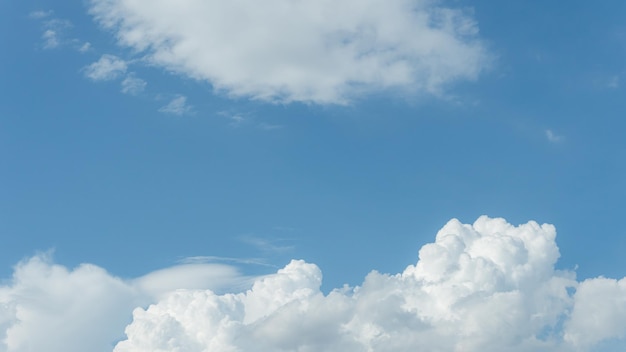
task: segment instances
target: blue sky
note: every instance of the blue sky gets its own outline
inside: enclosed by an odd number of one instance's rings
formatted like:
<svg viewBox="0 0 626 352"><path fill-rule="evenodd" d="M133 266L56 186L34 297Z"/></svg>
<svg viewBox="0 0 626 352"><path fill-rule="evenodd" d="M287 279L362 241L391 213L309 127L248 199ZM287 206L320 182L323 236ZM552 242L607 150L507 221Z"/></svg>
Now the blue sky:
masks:
<svg viewBox="0 0 626 352"><path fill-rule="evenodd" d="M626 4L617 1L552 3L541 2L451 1L441 5L463 10L462 16L472 19L477 33L460 34L454 48L433 47L444 56L457 50L477 57L451 57L449 66L432 64L438 75L395 81L387 67L378 67L380 76L363 80L348 73L336 93L321 79L317 87L294 80L271 85L262 71L275 68L266 62L282 57L283 46L257 51L253 45L235 41L232 46L206 45L207 57L191 51L167 52L145 27L145 43L132 42L119 27L107 27L98 5L114 7L125 1L47 2L26 0L0 2L0 176L3 186L0 190L0 276L9 280L18 261L52 249L55 263L72 269L83 262L100 266L119 278L133 278L182 262L185 258L206 256L223 263L236 264L246 275L271 274L294 258L317 264L324 274L322 291L361 283L368 272L395 273L416 262L420 246L433 241L437 231L453 217L470 224L482 215L502 217L514 225L534 221L556 225L561 256L555 267L576 271L579 280L601 276L624 277L626 238L621 221L626 188L625 94L626 74ZM221 55L266 55L239 61L219 60ZM206 58L218 57L213 67L203 66Z"/></svg>

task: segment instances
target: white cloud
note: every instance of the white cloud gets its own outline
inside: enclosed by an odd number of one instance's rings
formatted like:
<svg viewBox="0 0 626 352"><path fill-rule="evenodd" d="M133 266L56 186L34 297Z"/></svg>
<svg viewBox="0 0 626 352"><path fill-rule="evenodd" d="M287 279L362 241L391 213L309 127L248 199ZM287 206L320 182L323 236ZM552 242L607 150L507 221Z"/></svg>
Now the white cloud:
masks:
<svg viewBox="0 0 626 352"><path fill-rule="evenodd" d="M131 310L138 306L145 306L173 288L198 288L220 290L230 285L240 287L247 280L231 267L223 265L191 265L179 266L155 272L134 280L123 280L112 276L102 269L93 265L82 265L72 270L53 264L48 256L40 255L18 264L10 283L0 287L0 352L25 352L36 351L59 352L111 351L116 342L123 337L124 326L129 323Z"/></svg>
<svg viewBox="0 0 626 352"><path fill-rule="evenodd" d="M256 119L254 115L247 113L247 114L238 112L226 111L222 111L217 114L224 117L230 120L229 126L233 128L248 127L254 127L266 131L271 131L281 129L285 127L283 125L267 123L268 122L255 122Z"/></svg>
<svg viewBox="0 0 626 352"><path fill-rule="evenodd" d="M53 11L51 10L46 10L48 11L42 10L36 10L38 11L34 11L29 14L29 18L39 20L50 17L53 13Z"/></svg>
<svg viewBox="0 0 626 352"><path fill-rule="evenodd" d="M126 94L136 95L144 91L147 84L146 81L137 77L132 73L127 76L124 79L121 83L122 88L121 91Z"/></svg>
<svg viewBox="0 0 626 352"><path fill-rule="evenodd" d="M187 102L187 96L179 95L173 99L166 105L160 108L159 112L177 115L179 116L192 113L192 108Z"/></svg>
<svg viewBox="0 0 626 352"><path fill-rule="evenodd" d="M245 97L273 102L344 103L370 92L401 89L412 94L428 93L437 95L444 94L448 85L458 81L475 79L490 64L490 55L478 35L478 27L470 11L439 6L437 1L417 0L384 1L380 0L303 1L275 0L260 2L254 0L230 1L162 0L90 0L90 12L102 26L114 32L120 44L144 53L151 63L193 78L210 82L216 90L234 97Z"/></svg>
<svg viewBox="0 0 626 352"><path fill-rule="evenodd" d="M115 79L126 72L128 66L126 62L116 56L105 54L97 61L84 68L84 72L87 77L95 81L103 81Z"/></svg>
<svg viewBox="0 0 626 352"><path fill-rule="evenodd" d="M133 281L133 285L145 292L149 292L151 296L159 297L181 288L192 289L201 289L210 285L213 291L222 291L226 289L242 289L249 286L249 279L241 276L237 269L229 265L208 263L189 263L155 271Z"/></svg>
<svg viewBox="0 0 626 352"><path fill-rule="evenodd" d="M236 258L232 257L210 256L194 256L190 257L186 257L179 261L179 263L186 264L214 263L218 262L225 263L242 264L260 266L275 267L277 266L266 263L266 261L260 258Z"/></svg>
<svg viewBox="0 0 626 352"><path fill-rule="evenodd" d="M39 20L42 22L43 32L41 36L43 42L42 47L45 49L53 49L58 47L67 42L64 37L68 29L72 27L72 23L69 21L51 17L54 13L51 11L35 11L28 14L31 19Z"/></svg>
<svg viewBox="0 0 626 352"><path fill-rule="evenodd" d="M418 263L395 275L371 272L360 287L335 290L325 296L319 291L322 275L317 266L301 261L293 261L274 275L257 280L251 289L244 293L217 295L210 291L179 290L147 309L135 309L133 323L126 328L127 339L116 346L115 352L182 351L413 351L557 351L592 350L595 343L605 339L618 338L626 333L626 280L618 281L600 278L577 282L573 273L554 270L554 265L559 255L555 240L555 227L532 222L516 227L503 220L481 217L471 226L452 220L437 234L435 242L421 247Z"/></svg>
<svg viewBox="0 0 626 352"><path fill-rule="evenodd" d="M225 116L231 121L229 125L232 127L239 127L249 119L245 117L241 114L226 114Z"/></svg>
<svg viewBox="0 0 626 352"><path fill-rule="evenodd" d="M78 49L79 52L84 53L89 51L92 47L91 43L89 42L84 42Z"/></svg>
<svg viewBox="0 0 626 352"><path fill-rule="evenodd" d="M51 29L45 30L42 36L42 38L44 42L43 47L46 49L52 49L57 47L61 44L60 43L58 36L57 31Z"/></svg>
<svg viewBox="0 0 626 352"><path fill-rule="evenodd" d="M546 138L552 143L559 143L564 141L565 139L565 137L558 135L551 130L550 129L546 129L545 132Z"/></svg>
<svg viewBox="0 0 626 352"><path fill-rule="evenodd" d="M121 337L119 328L125 324L127 311L138 304L130 287L120 280L109 275L102 269L89 265L84 265L70 271L63 267L51 264L45 257L35 257L26 262L21 263L16 267L12 285L0 287L0 314L5 328L0 334L2 340L0 351L7 352L48 351L106 351L114 340Z"/></svg>
<svg viewBox="0 0 626 352"><path fill-rule="evenodd" d="M294 245L287 245L288 239L272 239L260 237L252 235L243 235L245 236L240 236L239 240L244 243L252 246L263 252L268 253L286 252L294 249Z"/></svg>
<svg viewBox="0 0 626 352"><path fill-rule="evenodd" d="M372 271L358 287L337 289L325 295L321 291L322 273L316 265L296 259L275 274L254 279L254 284L231 267L217 264L190 264L158 271L137 279L121 280L92 265L82 265L72 270L53 264L43 255L16 265L13 281L0 288L0 352L46 351L50 352L107 351L121 352L288 351L479 351L483 352L598 351L604 342L612 343L613 350L624 350L626 334L626 279L617 280L600 277L577 282L574 272L554 270L559 254L554 226L535 222L514 226L501 219L482 217L471 225L452 220L437 233L434 243L425 244L419 251L419 261L397 274L384 274Z"/></svg>
<svg viewBox="0 0 626 352"><path fill-rule="evenodd" d="M606 85L610 88L616 89L619 88L620 84L620 77L619 75L615 75L610 78L608 84Z"/></svg>

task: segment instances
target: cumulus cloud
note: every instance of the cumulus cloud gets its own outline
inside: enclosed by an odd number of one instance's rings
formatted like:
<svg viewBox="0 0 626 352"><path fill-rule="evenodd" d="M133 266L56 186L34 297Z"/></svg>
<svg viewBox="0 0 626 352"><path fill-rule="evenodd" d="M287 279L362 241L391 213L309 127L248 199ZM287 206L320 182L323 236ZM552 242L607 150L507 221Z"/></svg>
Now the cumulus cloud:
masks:
<svg viewBox="0 0 626 352"><path fill-rule="evenodd" d="M245 97L273 102L297 102L342 104L369 92L401 89L412 93L444 94L447 86L458 81L475 79L490 64L490 56L478 33L478 26L470 10L444 7L438 1L416 0L385 1L381 0L302 1L276 0L260 2L252 0L236 1L152 0L89 0L90 12L103 27L114 32L120 44L145 54L147 60L153 64L189 77L210 82L216 90L234 97Z"/></svg>
<svg viewBox="0 0 626 352"><path fill-rule="evenodd" d="M84 75L94 81L106 81L115 79L126 72L128 66L126 62L118 57L113 55L106 54L101 56L99 60L91 64L84 68Z"/></svg>
<svg viewBox="0 0 626 352"><path fill-rule="evenodd" d="M436 234L435 241L420 248L417 262L396 275L372 271L359 286L336 289L327 294L320 291L322 272L316 265L295 259L274 274L252 279L242 276L232 267L214 264L188 264L155 272L138 279L121 280L92 265L84 265L72 270L53 264L45 257L39 256L17 265L13 280L0 289L0 352L40 351L189 352L224 351L368 351L514 351L525 352L598 351L608 343L612 350L624 350L626 333L626 279L593 278L578 282L573 272L556 270L555 265L560 255L554 225L531 222L514 227L503 219L482 216L471 225L452 219Z"/></svg>
<svg viewBox="0 0 626 352"><path fill-rule="evenodd" d="M187 102L187 96L179 95L174 98L166 105L160 108L159 112L177 115L181 116L187 114L192 113L192 108Z"/></svg>
<svg viewBox="0 0 626 352"><path fill-rule="evenodd" d="M24 352L37 351L60 352L111 351L116 342L123 338L124 327L130 322L130 314L135 307L144 306L176 288L211 289L218 292L227 286L232 289L239 287L248 280L231 267L223 265L205 264L179 266L158 271L137 279L125 280L112 276L103 269L93 265L82 265L72 270L53 263L48 255L39 255L16 265L12 280L4 286L0 286L0 352Z"/></svg>
<svg viewBox="0 0 626 352"><path fill-rule="evenodd" d="M313 264L295 260L273 275L257 280L252 288L242 293L217 295L211 291L179 290L146 309L136 309L133 314L134 320L126 329L127 339L118 343L114 352L183 351L444 351L557 351L590 350L600 340L622 337L626 331L626 279L619 281L601 278L577 282L574 273L553 269L560 254L555 242L555 227L531 222L516 227L501 219L481 217L471 226L452 220L440 230L435 241L422 247L417 263L394 275L371 272L361 286L335 290L325 296L320 290L322 272Z"/></svg>

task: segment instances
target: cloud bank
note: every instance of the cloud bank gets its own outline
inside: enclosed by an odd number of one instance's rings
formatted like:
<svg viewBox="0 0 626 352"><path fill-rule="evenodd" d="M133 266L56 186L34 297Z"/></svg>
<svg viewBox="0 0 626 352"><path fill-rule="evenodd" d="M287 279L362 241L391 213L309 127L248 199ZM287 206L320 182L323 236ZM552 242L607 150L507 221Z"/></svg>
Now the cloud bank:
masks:
<svg viewBox="0 0 626 352"><path fill-rule="evenodd" d="M360 287L339 289L325 296L320 290L322 274L317 266L303 261L293 261L274 275L257 280L251 289L243 293L218 295L210 291L180 290L146 309L135 309L133 323L126 328L127 339L118 343L114 352L183 351L453 351L558 351L589 350L602 340L622 337L626 331L626 282L600 278L577 282L574 273L553 269L560 254L555 242L555 227L532 222L516 227L503 220L481 217L471 226L452 219L437 235L435 242L421 247L418 263L395 275L371 272Z"/></svg>
<svg viewBox="0 0 626 352"><path fill-rule="evenodd" d="M470 10L450 8L431 0L410 0L390 1L374 0L308 1L274 0L260 2L252 0L233 1L159 0L89 0L90 12L98 23L115 34L120 44L143 54L147 62L192 78L210 82L215 89L232 97L243 97L279 103L299 102L325 104L343 104L366 93L400 89L415 94L443 94L447 86L458 81L476 79L489 64L490 56L478 33L478 27Z"/></svg>
<svg viewBox="0 0 626 352"><path fill-rule="evenodd" d="M245 284L246 280L228 266L205 267L198 273L184 266L155 273L130 281L121 280L94 266L84 265L71 271L37 257L17 265L12 283L0 288L0 352L45 350L49 351L180 352L235 351L478 351L597 351L611 343L623 351L626 329L626 279L617 280L600 277L577 282L574 272L555 270L554 266L560 254L555 241L556 231L552 225L532 222L515 227L503 220L483 216L470 225L452 219L437 233L435 242L424 245L419 251L419 261L397 274L384 274L372 271L359 286L337 289L327 294L321 292L322 273L316 265L295 259L275 274L257 278L249 289L220 294L217 289Z"/></svg>
<svg viewBox="0 0 626 352"><path fill-rule="evenodd" d="M53 263L48 255L39 255L16 265L12 280L0 287L0 352L29 352L36 351L59 352L110 352L116 342L124 337L123 330L130 321L133 308L147 305L158 300L178 288L223 290L227 287L231 289L246 287L248 278L242 276L233 267L215 264L205 264L183 265L157 271L136 279L124 280L113 276L97 266L85 264L72 270Z"/></svg>

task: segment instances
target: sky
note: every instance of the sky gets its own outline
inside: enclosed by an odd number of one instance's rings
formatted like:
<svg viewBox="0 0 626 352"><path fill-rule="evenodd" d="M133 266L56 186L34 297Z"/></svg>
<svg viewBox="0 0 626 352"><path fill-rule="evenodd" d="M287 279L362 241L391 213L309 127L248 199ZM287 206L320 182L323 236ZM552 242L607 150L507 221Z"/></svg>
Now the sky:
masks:
<svg viewBox="0 0 626 352"><path fill-rule="evenodd" d="M626 347L626 234L621 222L626 191L626 122L626 4L618 1L587 2L424 0L256 1L132 0L36 1L0 1L0 352L43 351L254 351L258 346L277 351L403 351L422 346L444 351L615 351Z"/></svg>

